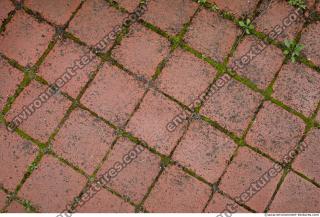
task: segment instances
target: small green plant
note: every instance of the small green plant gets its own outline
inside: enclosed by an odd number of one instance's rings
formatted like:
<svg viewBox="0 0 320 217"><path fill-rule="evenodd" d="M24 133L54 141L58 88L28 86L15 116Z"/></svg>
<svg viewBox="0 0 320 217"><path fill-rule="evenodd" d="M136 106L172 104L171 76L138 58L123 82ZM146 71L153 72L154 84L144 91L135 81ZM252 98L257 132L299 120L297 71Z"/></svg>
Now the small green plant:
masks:
<svg viewBox="0 0 320 217"><path fill-rule="evenodd" d="M296 7L303 9L306 9L306 4L304 0L289 0L288 3L293 6Z"/></svg>
<svg viewBox="0 0 320 217"><path fill-rule="evenodd" d="M297 58L299 57L301 52L303 48L303 45L299 44L294 41L290 40L286 40L284 41L285 47L284 53L289 59L290 57L291 62L295 63Z"/></svg>
<svg viewBox="0 0 320 217"><path fill-rule="evenodd" d="M203 4L205 4L207 0L198 0L198 3Z"/></svg>
<svg viewBox="0 0 320 217"><path fill-rule="evenodd" d="M240 27L241 27L245 30L246 34L250 35L254 29L254 25L252 23L250 19L245 19L247 20L243 20L239 21L239 23Z"/></svg>
<svg viewBox="0 0 320 217"><path fill-rule="evenodd" d="M30 173L36 169L38 168L37 163L36 162L32 162L29 166L27 170L29 173Z"/></svg>
<svg viewBox="0 0 320 217"><path fill-rule="evenodd" d="M220 10L218 6L214 4L215 5L212 5L211 9L216 12Z"/></svg>
<svg viewBox="0 0 320 217"><path fill-rule="evenodd" d="M23 203L23 205L28 212L32 212L33 210L33 208L30 201L26 200L24 200Z"/></svg>

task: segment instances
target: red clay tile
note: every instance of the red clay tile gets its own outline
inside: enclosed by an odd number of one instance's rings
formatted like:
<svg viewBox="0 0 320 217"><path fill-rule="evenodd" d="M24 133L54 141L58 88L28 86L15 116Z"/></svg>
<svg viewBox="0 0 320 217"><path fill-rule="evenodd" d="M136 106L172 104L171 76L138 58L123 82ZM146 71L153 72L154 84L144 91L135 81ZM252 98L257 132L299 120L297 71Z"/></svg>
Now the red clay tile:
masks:
<svg viewBox="0 0 320 217"><path fill-rule="evenodd" d="M319 144L320 138L320 129L313 129L308 135L304 141L304 142L307 146L304 152L300 153L297 157L293 164L293 168L301 172L312 179L313 179L317 182L320 183L320 170L319 172L320 165L320 161L319 157L320 153L320 148Z"/></svg>
<svg viewBox="0 0 320 217"><path fill-rule="evenodd" d="M148 5L148 9L146 13L143 17L143 19L150 23L151 23L163 30L173 35L177 34L182 30L183 24L187 23L195 12L198 6L196 3L189 0L178 0L174 1L168 0L155 0L150 2Z"/></svg>
<svg viewBox="0 0 320 217"><path fill-rule="evenodd" d="M182 114L183 110L179 106L162 95L158 93L154 93L150 91L145 97L138 110L133 116L129 122L127 127L127 131L131 132L135 136L142 139L148 143L148 144L164 154L169 155L172 150L175 146L178 140L181 136L186 125L186 121L182 124L178 126L174 132L169 132L167 129L167 124L178 115Z"/></svg>
<svg viewBox="0 0 320 217"><path fill-rule="evenodd" d="M81 61L85 55L87 56L90 51L86 48L79 45L68 39L58 42L40 67L38 73L51 84L55 82L58 84L62 83L64 84L61 90L65 91L73 97L76 98L81 88L83 88L89 79L90 72L95 71L98 64L99 60L96 58L87 62ZM71 74L66 69L77 68L75 71L76 75ZM85 65L81 63L88 63Z"/></svg>
<svg viewBox="0 0 320 217"><path fill-rule="evenodd" d="M18 11L15 15L11 21L6 27L6 31L0 34L0 51L9 57L14 59L24 66L29 65L35 64L36 62L44 52L48 46L50 41L54 34L54 29L50 26L44 23L40 23L32 17L28 15L21 11Z"/></svg>
<svg viewBox="0 0 320 217"><path fill-rule="evenodd" d="M83 110L77 109L72 112L70 116L57 135L52 143L55 151L60 155L66 159L84 169L88 174L92 174L97 166L111 146L112 143L115 138L113 134L113 129L100 120L99 120L92 116L89 112Z"/></svg>
<svg viewBox="0 0 320 217"><path fill-rule="evenodd" d="M141 201L151 185L158 174L160 170L160 158L156 155L151 153L147 150L140 146L138 146L126 139L122 138L118 140L118 141L107 160L99 171L98 176L101 176L108 173L111 181L107 185L122 195L131 199L131 201L136 202L137 204ZM112 168L117 170L117 174L113 177L111 176Z"/></svg>
<svg viewBox="0 0 320 217"><path fill-rule="evenodd" d="M78 209L77 208L76 212L85 213L133 213L134 211L135 210L133 206L118 197L105 189L101 189L97 194L84 205Z"/></svg>
<svg viewBox="0 0 320 217"><path fill-rule="evenodd" d="M281 212L290 213L315 213L319 212L320 208L320 189L302 178L291 172L287 176L284 181L273 202L272 203L269 211L272 212L283 213Z"/></svg>
<svg viewBox="0 0 320 217"><path fill-rule="evenodd" d="M249 211L245 209L230 199L224 196L219 193L215 193L213 196L212 200L209 203L209 204L205 210L206 213L223 213L227 211L227 212L232 213L248 213Z"/></svg>
<svg viewBox="0 0 320 217"><path fill-rule="evenodd" d="M122 24L122 20L125 18L125 14L122 14L117 10L109 5L107 1L101 0L90 0L85 2L74 18L70 23L69 27L67 30L74 34L78 37L83 41L92 46L95 46L98 42L106 37L109 33L113 31L113 28L117 26ZM106 48L109 48L112 44L109 40Z"/></svg>
<svg viewBox="0 0 320 217"><path fill-rule="evenodd" d="M0 190L0 211L3 209L6 204L7 198L7 194Z"/></svg>
<svg viewBox="0 0 320 217"><path fill-rule="evenodd" d="M37 82L32 81L23 91L19 96L14 102L11 109L6 116L6 120L10 122L12 121L22 123L18 126L34 138L43 141L41 142L46 142L51 134L57 126L62 119L65 113L70 106L71 102L61 95L57 93L53 96L49 94L48 87L42 85ZM19 115L18 119L15 117Z"/></svg>
<svg viewBox="0 0 320 217"><path fill-rule="evenodd" d="M120 126L124 125L142 97L145 91L139 83L133 78L117 67L106 64L103 68L99 71L97 76L86 91L81 100L83 103L85 105L105 118L110 121Z"/></svg>
<svg viewBox="0 0 320 217"><path fill-rule="evenodd" d="M13 5L10 1L11 0L2 0L0 3L0 26L2 23L7 17L10 11L14 10L14 6Z"/></svg>
<svg viewBox="0 0 320 217"><path fill-rule="evenodd" d="M218 91L209 98L205 103L201 110L202 114L216 121L224 127L234 132L239 136L242 135L252 119L262 99L261 95L251 90L247 87L239 82L232 80L226 84Z"/></svg>
<svg viewBox="0 0 320 217"><path fill-rule="evenodd" d="M86 178L76 172L71 168L62 163L50 156L44 156L38 167L26 181L20 190L18 195L22 197L31 201L38 208L40 212L60 212L65 209L66 205L73 201L73 198L78 195L84 186L86 182Z"/></svg>
<svg viewBox="0 0 320 217"><path fill-rule="evenodd" d="M249 79L255 83L259 88L264 89L268 86L278 71L281 67L284 57L280 49L272 45L267 45L262 41L255 38L251 36L248 36L241 42L236 51L234 55L229 62L229 66L235 70L241 75Z"/></svg>
<svg viewBox="0 0 320 217"><path fill-rule="evenodd" d="M117 1L120 5L121 6L128 10L130 12L132 12L138 7L140 0L116 0L116 3Z"/></svg>
<svg viewBox="0 0 320 217"><path fill-rule="evenodd" d="M53 1L49 0L26 0L24 3L25 5L33 10L38 12L46 19L47 19L52 22L59 25L64 25L70 19L72 14L77 8L80 4L81 0L57 0Z"/></svg>
<svg viewBox="0 0 320 217"><path fill-rule="evenodd" d="M281 176L281 172L276 173L274 165L271 161L267 159L247 148L241 148L235 158L230 165L226 173L223 177L221 182L220 189L228 194L234 198L238 198L239 202L243 203L247 205L258 212L262 212L265 208L270 200L272 195ZM281 169L281 166L276 167Z"/></svg>
<svg viewBox="0 0 320 217"><path fill-rule="evenodd" d="M203 53L207 56L216 60L222 62L227 55L230 51L234 42L235 42L236 38L241 32L231 21L222 18L215 13L206 10L202 10L197 14L192 23L186 35L185 40L192 47Z"/></svg>
<svg viewBox="0 0 320 217"><path fill-rule="evenodd" d="M290 113L283 109L267 101L259 112L253 125L249 131L247 135L246 140L248 144L256 147L278 160L282 160L285 155L297 145L303 134L305 126L304 122L299 118Z"/></svg>
<svg viewBox="0 0 320 217"><path fill-rule="evenodd" d="M0 110L2 110L3 106L6 104L8 97L14 95L15 91L18 87L18 85L22 82L23 78L23 73L8 64L4 59L0 57L0 71L1 75L0 86Z"/></svg>
<svg viewBox="0 0 320 217"><path fill-rule="evenodd" d="M131 28L130 32L126 38L121 41L121 45L117 46L113 52L113 57L130 70L134 73L145 76L145 78L151 78L154 74L159 63L166 57L169 52L169 48L170 44L167 40L156 33L141 26L135 23Z"/></svg>
<svg viewBox="0 0 320 217"><path fill-rule="evenodd" d="M153 212L182 212L186 213L193 212L201 212L209 198L211 191L210 187L184 172L176 166L171 166L165 170L165 171L160 177L158 181L145 202L145 207L148 211Z"/></svg>
<svg viewBox="0 0 320 217"><path fill-rule="evenodd" d="M13 201L9 206L7 209L7 212L10 213L25 213L27 212L23 206L19 203L15 201Z"/></svg>
<svg viewBox="0 0 320 217"><path fill-rule="evenodd" d="M209 2L215 3L219 8L225 11L231 12L233 14L237 16L235 17L247 16L247 17L252 14L259 2L259 0L240 0L236 1L232 0L209 0Z"/></svg>
<svg viewBox="0 0 320 217"><path fill-rule="evenodd" d="M188 130L174 153L173 158L179 162L195 171L199 175L203 177L212 183L218 180L227 165L227 163L235 150L237 146L232 140L225 135L220 132L204 122L200 121L195 121L190 125Z"/></svg>
<svg viewBox="0 0 320 217"><path fill-rule="evenodd" d="M273 96L291 107L307 116L311 116L315 111L320 100L320 74L317 72L302 64L294 64L290 63L292 64L286 65L282 68L278 78L274 86L274 92Z"/></svg>
<svg viewBox="0 0 320 217"><path fill-rule="evenodd" d="M159 78L159 88L168 94L185 104L188 105L195 101L208 87L213 80L216 74L216 70L212 66L205 62L197 58L191 54L183 51L179 49L174 52L172 57L166 65L161 74Z"/></svg>
<svg viewBox="0 0 320 217"><path fill-rule="evenodd" d="M1 163L0 172L0 183L4 185L4 187L12 191L14 191L16 187L22 179L26 171L28 166L35 158L37 151L36 145L30 142L23 139L15 133L10 132L6 129L4 125L0 125L0 165Z"/></svg>
<svg viewBox="0 0 320 217"><path fill-rule="evenodd" d="M300 44L304 45L302 52L307 58L317 65L320 66L320 41L318 40L317 40L320 34L320 22L318 22L316 23L311 24L306 28L305 28L303 32L301 37Z"/></svg>
<svg viewBox="0 0 320 217"><path fill-rule="evenodd" d="M269 35L270 37L279 41L282 41L286 39L290 39L290 40L294 39L297 34L303 27L304 19L296 12L296 8L290 5L285 1L273 1L265 11L255 20L255 24L257 31L263 32Z"/></svg>

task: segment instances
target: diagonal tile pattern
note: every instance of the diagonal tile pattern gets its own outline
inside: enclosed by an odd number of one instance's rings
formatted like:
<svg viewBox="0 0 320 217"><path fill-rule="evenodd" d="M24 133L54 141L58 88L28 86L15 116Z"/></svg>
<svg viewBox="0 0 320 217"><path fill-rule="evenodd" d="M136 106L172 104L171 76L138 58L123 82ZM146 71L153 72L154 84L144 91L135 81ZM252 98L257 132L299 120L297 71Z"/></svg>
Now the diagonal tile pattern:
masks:
<svg viewBox="0 0 320 217"><path fill-rule="evenodd" d="M320 185L318 168L320 113L319 76L320 70L318 28L320 17L318 2L309 1L305 15L314 14L308 18L301 18L289 25L281 22L296 9L286 1L276 0L269 5L264 1L231 1L209 0L204 4L189 0L171 2L166 0L150 0L140 4L147 10L137 23L123 24L125 17L137 17L131 13L139 4L138 0L117 0L113 1L95 0L41 1L27 0L20 2L5 0L0 2L0 110L0 157L0 212L54 212L73 211L71 206L81 195L85 195L88 185L102 177L110 180L75 211L82 212L222 212L231 204L237 204L236 212L319 212ZM85 60L86 66L62 88L47 99L42 95L78 58L87 53L115 28L122 28L122 32L108 41L106 49L93 52L94 61ZM279 173L263 184L263 188L245 203L239 203L238 197L250 187L252 182L265 174L276 162L280 163L283 156L303 142L308 144L307 148ZM247 53L249 48L265 39L267 48L244 69L231 71L232 62ZM305 45L297 64L284 59L282 41L288 38L296 40ZM248 37L237 23L243 17L255 19L255 31ZM276 39L267 34L278 24L285 31ZM12 132L5 128L20 113L19 127ZM220 78L227 74L233 78L223 83ZM177 126L173 132L168 130L168 123L173 123ZM131 150L143 146L143 150L139 155ZM197 108L188 106L197 101ZM34 112L26 110L32 104ZM216 92L208 93L213 85Z"/></svg>

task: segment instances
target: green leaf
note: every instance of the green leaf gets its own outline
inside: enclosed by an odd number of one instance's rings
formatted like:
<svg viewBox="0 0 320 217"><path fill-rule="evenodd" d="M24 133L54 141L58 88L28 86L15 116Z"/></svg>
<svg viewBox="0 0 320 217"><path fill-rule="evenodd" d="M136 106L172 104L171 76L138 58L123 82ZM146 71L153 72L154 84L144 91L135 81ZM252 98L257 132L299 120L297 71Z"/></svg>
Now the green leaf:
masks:
<svg viewBox="0 0 320 217"><path fill-rule="evenodd" d="M287 40L285 40L284 43L286 47L290 48L291 46L291 41Z"/></svg>
<svg viewBox="0 0 320 217"><path fill-rule="evenodd" d="M239 21L239 25L242 27L245 27L246 26L244 22L243 21Z"/></svg>

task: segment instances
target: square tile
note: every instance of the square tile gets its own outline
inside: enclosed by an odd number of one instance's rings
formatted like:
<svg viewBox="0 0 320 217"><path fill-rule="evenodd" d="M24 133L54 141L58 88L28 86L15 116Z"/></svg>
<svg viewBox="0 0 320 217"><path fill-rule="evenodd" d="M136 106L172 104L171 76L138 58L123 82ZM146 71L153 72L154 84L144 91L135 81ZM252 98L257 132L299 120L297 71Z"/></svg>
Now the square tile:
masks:
<svg viewBox="0 0 320 217"><path fill-rule="evenodd" d="M195 12L198 7L196 3L190 0L177 0L173 1L169 0L152 0L148 5L148 9L143 17L143 19L152 24L169 33L170 34L175 35L179 33L182 29L184 24L188 22Z"/></svg>
<svg viewBox="0 0 320 217"><path fill-rule="evenodd" d="M3 21L7 18L9 13L13 10L15 9L13 4L12 4L10 0L2 0L0 3L0 25L1 25Z"/></svg>
<svg viewBox="0 0 320 217"><path fill-rule="evenodd" d="M158 181L155 185L149 196L145 202L145 208L150 212L165 212L176 213L181 212L186 213L197 212L197 213L201 212L209 198L211 191L209 186L192 177L184 172L176 166L169 166L160 177Z"/></svg>
<svg viewBox="0 0 320 217"><path fill-rule="evenodd" d="M246 142L250 145L254 146L258 148L262 151L270 155L274 158L278 160L282 161L284 156L297 145L303 134L305 126L304 122L299 118L290 113L283 109L267 101L259 112L253 125L249 131L246 137Z"/></svg>
<svg viewBox="0 0 320 217"><path fill-rule="evenodd" d="M304 174L319 183L320 183L320 172L318 168L320 168L320 158L319 160L320 148L319 144L320 138L320 129L314 129L308 134L304 141L304 145L306 145L306 147L304 151L297 156L293 164L293 168Z"/></svg>
<svg viewBox="0 0 320 217"><path fill-rule="evenodd" d="M317 41L319 34L320 36L320 22L316 22L318 23L315 23L308 25L308 27L304 29L301 37L300 44L303 44L304 46L302 53L304 55L315 64L319 66L320 66L320 42L318 39ZM320 10L320 6L319 7L319 12ZM319 5L320 5L320 3L318 3Z"/></svg>
<svg viewBox="0 0 320 217"><path fill-rule="evenodd" d="M2 110L7 101L9 97L14 95L19 85L23 80L24 77L22 72L8 64L7 61L0 57L0 77L1 75L0 84L0 110Z"/></svg>
<svg viewBox="0 0 320 217"><path fill-rule="evenodd" d="M169 51L170 44L167 39L148 29L147 29L139 24L135 24L130 27L129 34L122 40L120 45L115 48L112 55L117 60L122 64L128 69L134 73L138 75L143 76L147 79L149 79L155 74L158 64L168 55Z"/></svg>
<svg viewBox="0 0 320 217"><path fill-rule="evenodd" d="M28 165L34 160L38 151L37 146L29 141L23 139L14 132L9 132L4 125L1 124L0 127L0 165L1 163L0 171L0 183L4 185L4 187L12 191L16 190L15 189L22 179L24 175L27 170Z"/></svg>
<svg viewBox="0 0 320 217"><path fill-rule="evenodd" d="M274 90L273 97L283 102L287 105L309 117L314 113L320 100L320 74L317 72L302 64L294 64L290 63L289 65L285 65L281 70L277 79L274 85Z"/></svg>
<svg viewBox="0 0 320 217"><path fill-rule="evenodd" d="M1 33L0 38L0 52L2 52L10 58L12 58L22 65L31 65L35 64L47 48L55 32L54 28L44 23L40 23L35 19L22 11L18 11L7 26L5 31Z"/></svg>
<svg viewBox="0 0 320 217"><path fill-rule="evenodd" d="M277 166L271 161L265 158L249 149L244 147L245 148L240 148L236 156L228 168L227 171L222 178L220 188L223 191L240 202L247 205L251 208L259 212L263 212L272 196L276 188L277 184L281 177L282 171L281 166Z"/></svg>
<svg viewBox="0 0 320 217"><path fill-rule="evenodd" d="M32 81L21 93L17 98L12 105L11 110L7 113L5 117L8 122L11 122L27 133L34 138L39 140L45 143L58 125L67 110L71 105L70 101L59 93L53 94L52 88L42 85L35 81Z"/></svg>
<svg viewBox="0 0 320 217"><path fill-rule="evenodd" d="M40 163L38 167L26 181L17 195L31 201L39 210L41 212L53 212L57 213L65 210L66 206L73 201L74 197L78 196L81 191L87 182L86 178L75 171L70 167L63 164L56 159L50 156L44 156Z"/></svg>
<svg viewBox="0 0 320 217"><path fill-rule="evenodd" d="M186 125L186 121L177 127L174 132L170 132L167 130L167 126L177 115L184 114L183 111L177 104L158 93L154 93L150 91L148 92L136 113L133 116L129 122L127 127L127 131L132 133L136 137L140 138L146 142L152 147L164 154L169 155L175 146L182 134Z"/></svg>
<svg viewBox="0 0 320 217"><path fill-rule="evenodd" d="M258 88L263 89L267 88L273 79L275 75L280 69L282 65L284 58L282 51L278 48L272 45L268 45L264 42L252 36L247 36L239 45L236 51L232 57L229 62L229 66L235 70L238 74L247 78L254 82Z"/></svg>
<svg viewBox="0 0 320 217"><path fill-rule="evenodd" d="M270 212L283 213L283 212L294 213L315 213L319 212L320 208L320 189L302 178L291 172L290 172L285 179L270 207Z"/></svg>
<svg viewBox="0 0 320 217"><path fill-rule="evenodd" d="M219 7L219 9L230 12L236 16L236 17L240 17L244 16L248 17L253 13L259 2L259 0L236 0L238 1L230 0L209 0L209 2L214 3Z"/></svg>
<svg viewBox="0 0 320 217"><path fill-rule="evenodd" d="M113 134L113 129L100 120L97 119L88 112L80 109L76 109L76 110L72 112L70 116L61 128L59 132L52 143L54 149L59 155L85 170L88 174L92 174L107 152L111 146L112 143L115 138Z"/></svg>
<svg viewBox="0 0 320 217"><path fill-rule="evenodd" d="M158 80L159 82L159 88L163 91L186 105L188 105L195 101L201 94L205 92L208 87L213 81L217 72L212 66L205 62L190 54L179 49L175 51L163 70Z"/></svg>
<svg viewBox="0 0 320 217"><path fill-rule="evenodd" d="M118 197L105 189L101 189L95 196L88 201L82 206L77 209L76 212L85 213L134 213L135 209L133 206Z"/></svg>
<svg viewBox="0 0 320 217"><path fill-rule="evenodd" d="M279 41L283 41L286 39L293 40L296 36L298 32L302 29L304 22L304 18L300 14L295 7L289 5L287 1L272 1L268 6L256 19L254 23L257 31L267 34L272 38Z"/></svg>
<svg viewBox="0 0 320 217"><path fill-rule="evenodd" d="M202 121L193 121L189 127L187 132L184 136L174 153L173 159L181 163L185 166L192 169L197 174L203 177L208 181L212 183L216 182L222 174L228 163L231 157L237 146L232 140L222 133L206 123Z"/></svg>
<svg viewBox="0 0 320 217"><path fill-rule="evenodd" d="M201 109L201 113L206 116L216 121L224 127L240 136L242 135L248 126L254 116L255 113L262 100L263 97L259 94L251 90L243 84L235 80L231 80L226 84L206 101Z"/></svg>
<svg viewBox="0 0 320 217"><path fill-rule="evenodd" d="M90 109L96 112L103 117L117 125L122 126L126 123L132 113L142 97L145 91L140 83L126 73L115 66L112 66L107 64L98 72L97 76L86 91L81 100L82 103Z"/></svg>
<svg viewBox="0 0 320 217"><path fill-rule="evenodd" d="M110 179L110 182L106 185L108 186L137 204L141 201L158 174L160 170L160 157L150 152L146 149L141 146L138 146L130 141L124 138L120 138L117 142L111 153L106 161L103 165L98 174L98 177L107 175ZM117 175L113 176L113 171L111 170L116 170Z"/></svg>
<svg viewBox="0 0 320 217"><path fill-rule="evenodd" d="M190 46L203 53L207 56L217 61L223 62L227 56L231 49L237 37L241 32L239 28L237 28L235 24L228 20L224 19L215 13L211 12L207 10L201 10L196 16L193 20L188 32L185 37L185 40Z"/></svg>
<svg viewBox="0 0 320 217"><path fill-rule="evenodd" d="M63 84L61 90L66 92L73 97L76 98L80 91L85 85L89 79L90 72L95 71L100 60L96 56L92 59L85 62L82 60L89 56L89 50L85 47L79 45L68 39L62 41L58 41L57 43L45 59L45 60L41 65L38 72L40 76L41 76L50 83ZM69 69L73 69L70 74Z"/></svg>
<svg viewBox="0 0 320 217"><path fill-rule="evenodd" d="M101 0L90 0L85 2L74 18L71 22L67 30L86 43L91 46L95 46L99 41L104 39L109 33L113 31L113 28L119 25L121 26L123 20L126 16L114 8L109 5L107 1ZM112 44L109 40L105 48L110 48Z"/></svg>
<svg viewBox="0 0 320 217"><path fill-rule="evenodd" d="M249 213L249 211L248 211L230 199L226 197L219 193L214 193L212 200L209 203L205 210L206 213L223 213L226 211L228 211L230 213Z"/></svg>
<svg viewBox="0 0 320 217"><path fill-rule="evenodd" d="M71 17L73 12L75 12L77 8L80 4L81 0L57 0L53 1L49 0L26 0L24 3L25 5L35 11L39 12L44 18L49 20L49 21L59 25L63 25L67 23L67 22Z"/></svg>

